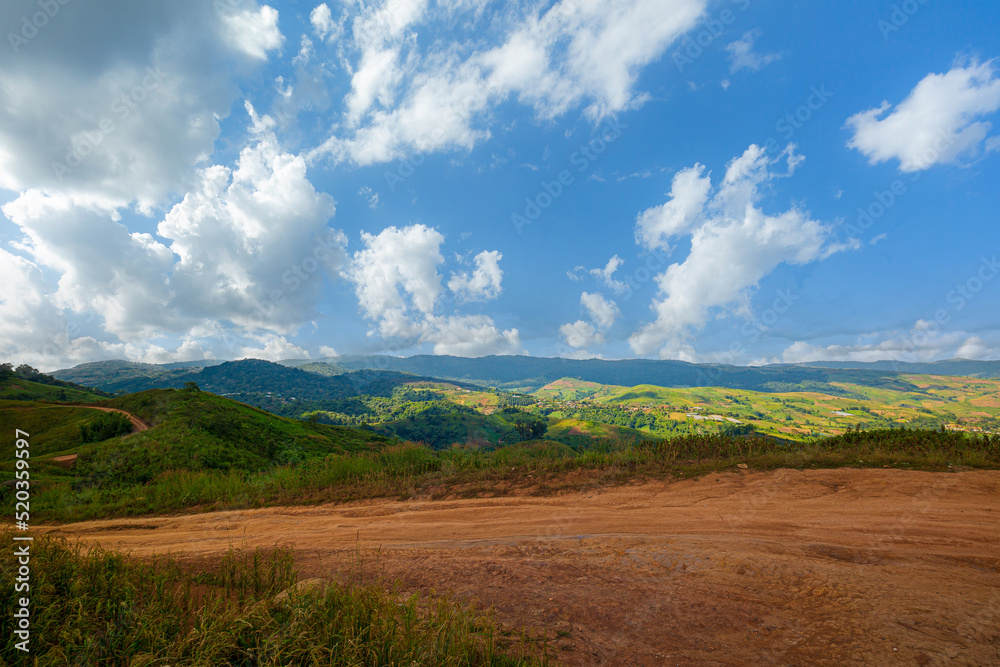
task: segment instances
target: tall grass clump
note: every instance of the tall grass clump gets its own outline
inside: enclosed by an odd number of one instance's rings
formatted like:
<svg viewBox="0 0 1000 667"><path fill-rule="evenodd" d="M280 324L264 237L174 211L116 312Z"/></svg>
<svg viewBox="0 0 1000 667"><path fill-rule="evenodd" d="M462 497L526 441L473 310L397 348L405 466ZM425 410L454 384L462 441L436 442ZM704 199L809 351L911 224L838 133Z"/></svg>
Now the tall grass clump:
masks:
<svg viewBox="0 0 1000 667"><path fill-rule="evenodd" d="M535 665L543 662L526 643L512 640L488 618L441 598L422 600L417 594L404 599L380 586L329 582L324 587L298 587L293 551L286 549L230 550L211 571L195 571L171 558L139 560L97 546L86 548L57 537L41 536L32 542L30 653L15 649L16 638L7 633L0 649L0 662L7 665L197 666L376 665ZM11 629L15 604L13 586L6 586L0 620L5 628ZM16 559L4 558L0 566L5 581L13 581ZM10 544L10 530L4 530L0 538Z"/></svg>

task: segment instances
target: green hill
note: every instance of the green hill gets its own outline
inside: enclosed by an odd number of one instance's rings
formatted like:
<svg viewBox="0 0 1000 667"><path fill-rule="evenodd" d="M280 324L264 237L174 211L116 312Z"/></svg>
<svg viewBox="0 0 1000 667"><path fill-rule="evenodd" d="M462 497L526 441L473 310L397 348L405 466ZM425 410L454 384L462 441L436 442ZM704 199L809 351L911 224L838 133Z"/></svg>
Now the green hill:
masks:
<svg viewBox="0 0 1000 667"><path fill-rule="evenodd" d="M245 359L205 367L172 369L128 362L98 362L56 372L59 378L76 382L87 382L107 392L132 393L151 389L182 388L192 381L203 390L233 398L241 402L264 408L275 414L298 417L319 410L338 410L338 403L361 395L387 397L399 386L433 379L395 371L363 369L339 372L331 367L311 365L309 371L257 359Z"/></svg>
<svg viewBox="0 0 1000 667"><path fill-rule="evenodd" d="M22 365L14 369L12 364L0 364L0 400L75 402L87 402L106 398L109 394L74 383L59 380L51 376L43 374L28 366Z"/></svg>
<svg viewBox="0 0 1000 667"><path fill-rule="evenodd" d="M103 405L127 411L151 425L150 430L132 435L118 450L130 457L150 458L152 474L171 469L220 469L261 470L273 465L300 461L332 453L342 453L366 450L372 443L385 444L386 438L358 429L313 423L279 417L260 409L203 391L156 389L109 400ZM109 448L104 447L96 457L107 456Z"/></svg>
<svg viewBox="0 0 1000 667"><path fill-rule="evenodd" d="M424 404L419 412L404 418L385 422L375 427L379 432L394 435L408 441L423 443L435 449L439 449L455 444L473 444L489 447L518 442L531 437L539 437L545 434L546 428L545 420L510 407L485 414L473 408L445 401L433 401Z"/></svg>
<svg viewBox="0 0 1000 667"><path fill-rule="evenodd" d="M206 392L191 390L156 389L102 401L101 406L126 411L150 425L147 430L96 442L85 442L84 432L100 430L94 427L109 414L85 407L13 401L0 402L0 425L11 433L16 428L29 432L33 516L89 516L92 511L129 513L190 505L196 497L164 495L178 474L217 473L237 477L268 471L281 466L381 450L392 439L363 429L312 423L285 418ZM14 440L0 442L0 473L7 479L14 478ZM51 456L77 454L72 464L52 462Z"/></svg>

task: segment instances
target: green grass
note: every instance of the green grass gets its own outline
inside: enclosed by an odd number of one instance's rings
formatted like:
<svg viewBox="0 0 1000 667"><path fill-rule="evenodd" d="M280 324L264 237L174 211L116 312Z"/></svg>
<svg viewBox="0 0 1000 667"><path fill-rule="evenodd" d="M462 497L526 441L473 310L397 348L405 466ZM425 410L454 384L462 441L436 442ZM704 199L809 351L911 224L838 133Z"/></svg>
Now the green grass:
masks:
<svg viewBox="0 0 1000 667"><path fill-rule="evenodd" d="M502 630L488 617L443 598L399 597L398 588L386 590L385 585L332 582L323 589L292 588L298 579L293 550L230 550L214 569L198 571L165 557L143 561L97 547L87 550L57 537L41 536L31 543L30 654L17 650L13 615L23 594L6 585L0 620L5 632L0 658L5 665L199 666L374 665L442 665L495 666L544 664L544 657L520 635ZM4 581L14 581L17 559L5 557L0 564ZM10 530L4 530L0 539L11 544Z"/></svg>
<svg viewBox="0 0 1000 667"><path fill-rule="evenodd" d="M75 451L82 443L81 433L80 429L101 420L107 413L90 408L43 404L27 401L0 401L0 433L13 434L17 428L30 434L32 458L57 455ZM13 440L5 437L0 443L0 449L5 455L4 463L9 463L13 448Z"/></svg>
<svg viewBox="0 0 1000 667"><path fill-rule="evenodd" d="M562 378L533 391L531 395L543 400L574 401L586 399L595 399L610 395L623 388L570 378Z"/></svg>
<svg viewBox="0 0 1000 667"><path fill-rule="evenodd" d="M219 490L204 490L202 485L212 483L228 494L238 482L246 493L268 490L271 478L262 474L277 467L286 467L335 454L341 456L381 450L391 440L367 431L286 419L205 392L176 390L153 390L103 402L102 405L123 409L153 425L148 430L95 443L82 444L82 431L98 431L96 424L108 418L107 413L87 408L24 402L0 402L0 428L11 435L17 428L30 434L32 497L32 516L44 517L52 511L61 516L88 516L93 507L104 507L104 512L141 513L161 508L179 508L214 499ZM14 478L14 438L0 440L0 474L5 480ZM53 455L77 453L76 462L70 470L49 460ZM0 501L9 506L9 489L0 489ZM246 486L249 478L265 479L269 482ZM178 492L178 479L186 481Z"/></svg>
<svg viewBox="0 0 1000 667"><path fill-rule="evenodd" d="M0 400L35 401L80 402L90 402L102 400L107 397L80 388L56 386L30 381L15 377L9 377L0 380Z"/></svg>
<svg viewBox="0 0 1000 667"><path fill-rule="evenodd" d="M276 416L262 410L205 392L182 390L150 390L107 401L104 405L124 410L151 424L151 429L111 443L81 451L79 467L117 479L133 461L142 461L147 478L169 470L224 470L261 471L277 465L301 462L332 453L358 452L381 448L389 439L360 429L311 423Z"/></svg>
<svg viewBox="0 0 1000 667"><path fill-rule="evenodd" d="M553 417L549 421L547 437L580 446L596 438L641 439L656 438L656 437L640 430L593 421L568 418Z"/></svg>
<svg viewBox="0 0 1000 667"><path fill-rule="evenodd" d="M32 521L74 521L104 517L350 501L373 498L393 498L506 495L520 488L539 495L602 484L617 484L652 478L690 477L732 468L741 463L761 471L782 468L877 467L888 466L912 469L945 470L968 468L1000 469L1000 437L972 436L963 433L901 430L858 432L804 443L717 435L688 436L665 440L601 440L577 449L553 441L535 441L489 451L460 447L439 451L412 444L393 445L377 451L333 455L258 472L210 470L169 470L143 482L132 479L116 485L91 486L64 479L32 493Z"/></svg>

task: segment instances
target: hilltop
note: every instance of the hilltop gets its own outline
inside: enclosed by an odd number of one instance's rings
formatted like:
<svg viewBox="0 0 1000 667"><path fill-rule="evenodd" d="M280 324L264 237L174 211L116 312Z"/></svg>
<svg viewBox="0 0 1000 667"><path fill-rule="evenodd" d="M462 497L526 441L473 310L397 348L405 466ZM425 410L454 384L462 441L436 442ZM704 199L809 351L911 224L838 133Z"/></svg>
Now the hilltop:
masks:
<svg viewBox="0 0 1000 667"><path fill-rule="evenodd" d="M42 373L31 367L23 364L15 369L11 363L0 364L0 399L29 401L42 400L61 402L80 402L107 398L110 394L77 383L60 380Z"/></svg>

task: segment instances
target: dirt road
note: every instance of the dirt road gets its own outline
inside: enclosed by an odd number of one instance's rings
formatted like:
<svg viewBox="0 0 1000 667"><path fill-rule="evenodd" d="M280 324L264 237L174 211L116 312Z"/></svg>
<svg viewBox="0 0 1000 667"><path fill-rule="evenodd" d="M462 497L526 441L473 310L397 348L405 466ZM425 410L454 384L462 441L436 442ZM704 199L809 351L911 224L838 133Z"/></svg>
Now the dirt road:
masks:
<svg viewBox="0 0 1000 667"><path fill-rule="evenodd" d="M406 591L448 591L493 607L502 623L548 629L558 660L570 665L625 665L1000 664L1000 471L945 473L846 469L712 474L699 480L650 483L548 497L517 497L444 501L392 501L224 512L173 517L87 522L59 527L58 531L142 555L170 552L208 558L233 545L295 544L305 576L341 577L359 546L369 568L401 581Z"/></svg>

